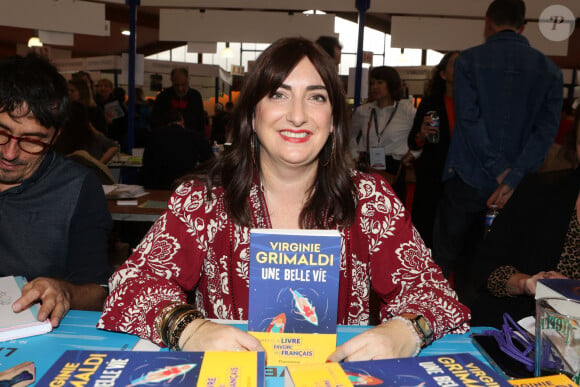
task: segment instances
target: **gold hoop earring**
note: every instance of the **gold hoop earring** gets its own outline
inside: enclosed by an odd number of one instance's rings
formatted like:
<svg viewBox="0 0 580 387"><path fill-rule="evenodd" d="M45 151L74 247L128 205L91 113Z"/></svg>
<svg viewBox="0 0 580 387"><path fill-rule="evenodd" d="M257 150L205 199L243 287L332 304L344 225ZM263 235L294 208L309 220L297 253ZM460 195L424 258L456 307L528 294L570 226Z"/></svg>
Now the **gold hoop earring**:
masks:
<svg viewBox="0 0 580 387"><path fill-rule="evenodd" d="M331 160L333 159L335 151L335 143L336 145L335 137L333 133L331 133L332 140L331 138L332 146L331 151L327 161L323 163L321 163L321 166L324 167L328 166Z"/></svg>

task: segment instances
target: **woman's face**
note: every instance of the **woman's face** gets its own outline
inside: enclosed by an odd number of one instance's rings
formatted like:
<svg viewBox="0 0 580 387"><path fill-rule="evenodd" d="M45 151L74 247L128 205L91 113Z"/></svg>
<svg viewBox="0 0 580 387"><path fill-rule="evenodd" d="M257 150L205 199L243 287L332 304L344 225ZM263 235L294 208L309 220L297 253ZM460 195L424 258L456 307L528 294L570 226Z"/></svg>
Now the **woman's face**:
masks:
<svg viewBox="0 0 580 387"><path fill-rule="evenodd" d="M371 95L373 100L378 101L391 98L388 88L388 83L384 80L372 78L370 80L370 89Z"/></svg>
<svg viewBox="0 0 580 387"><path fill-rule="evenodd" d="M275 92L262 98L257 105L253 125L261 144L260 158L262 164L267 163L288 166L303 166L317 162L318 156L329 135L333 131L332 122L332 108L327 90L321 77L309 59L303 58L296 66Z"/></svg>
<svg viewBox="0 0 580 387"><path fill-rule="evenodd" d="M72 101L79 101L80 99L80 95L78 89L73 85L69 83L68 85L68 89L69 99Z"/></svg>

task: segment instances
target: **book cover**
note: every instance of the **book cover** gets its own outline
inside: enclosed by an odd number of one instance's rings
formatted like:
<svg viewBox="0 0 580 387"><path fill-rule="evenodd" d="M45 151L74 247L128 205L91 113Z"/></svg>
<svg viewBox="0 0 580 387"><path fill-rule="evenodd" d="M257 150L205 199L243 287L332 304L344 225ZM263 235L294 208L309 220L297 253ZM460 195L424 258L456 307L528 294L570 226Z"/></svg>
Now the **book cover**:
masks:
<svg viewBox="0 0 580 387"><path fill-rule="evenodd" d="M353 385L396 386L418 386L427 387L450 386L512 386L501 375L469 353L460 353L437 356L428 356L392 359L340 363L347 376Z"/></svg>
<svg viewBox="0 0 580 387"><path fill-rule="evenodd" d="M145 385L150 386L217 386L244 387L265 386L264 364L264 352L145 352L123 351L82 351L74 350L65 352L39 381L40 386L119 386L128 387Z"/></svg>
<svg viewBox="0 0 580 387"><path fill-rule="evenodd" d="M37 317L39 310L36 304L25 310L15 314L12 309L12 304L21 297L22 288L27 282L24 277L16 276L7 276L5 277L0 277L0 342L31 336L43 334L51 331L52 327L50 320L42 321L38 321Z"/></svg>
<svg viewBox="0 0 580 387"><path fill-rule="evenodd" d="M310 364L290 365L286 367L284 387L352 387L353 385L347 376L345 372L338 363L323 363L319 364Z"/></svg>
<svg viewBox="0 0 580 387"><path fill-rule="evenodd" d="M537 281L535 298L537 299L547 297L561 297L568 298L580 301L580 280L570 279L541 279Z"/></svg>
<svg viewBox="0 0 580 387"><path fill-rule="evenodd" d="M137 336L128 334L99 330L95 328L101 312L70 310L57 328L46 334L6 341L0 347L0 371L28 361L33 361L36 369L37 378L44 374L52 365L55 360L67 350L84 349L96 351L101 350L131 350L139 339Z"/></svg>
<svg viewBox="0 0 580 387"><path fill-rule="evenodd" d="M578 387L578 385L571 380L568 376L561 374L546 376L539 377L519 379L512 379L508 382L513 386L525 387L536 386L540 387L540 386L569 387Z"/></svg>
<svg viewBox="0 0 580 387"><path fill-rule="evenodd" d="M337 313L341 243L341 236L337 230L263 230L253 229L250 233L250 264L248 332L260 339L267 353L268 364L283 366L290 364L322 363L336 348Z"/></svg>

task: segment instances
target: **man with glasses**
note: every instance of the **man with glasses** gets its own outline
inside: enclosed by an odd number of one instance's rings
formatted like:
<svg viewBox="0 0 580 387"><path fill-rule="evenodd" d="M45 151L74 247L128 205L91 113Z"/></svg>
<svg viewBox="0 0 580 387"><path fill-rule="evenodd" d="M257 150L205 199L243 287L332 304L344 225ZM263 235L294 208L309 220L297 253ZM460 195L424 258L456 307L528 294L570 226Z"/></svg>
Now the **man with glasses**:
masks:
<svg viewBox="0 0 580 387"><path fill-rule="evenodd" d="M54 152L51 147L56 140L68 114L69 105L66 81L48 61L32 55L25 57L14 56L0 60L0 276L21 275L30 281L22 290L22 297L13 303L15 313L25 309L34 303L41 303L38 320L48 319L56 327L70 308L100 310L107 291L101 284L106 284L110 271L107 262L107 238L112 222L101 185L93 172Z"/></svg>

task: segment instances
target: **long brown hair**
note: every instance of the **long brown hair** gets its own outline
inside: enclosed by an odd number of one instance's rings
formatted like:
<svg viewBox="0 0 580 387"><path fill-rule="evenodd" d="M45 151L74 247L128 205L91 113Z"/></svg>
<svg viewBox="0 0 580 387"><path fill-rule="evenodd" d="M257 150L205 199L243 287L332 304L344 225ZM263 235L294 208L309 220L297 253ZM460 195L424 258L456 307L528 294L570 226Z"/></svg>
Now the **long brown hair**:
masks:
<svg viewBox="0 0 580 387"><path fill-rule="evenodd" d="M310 190L311 194L300 215L300 224L302 228L322 228L350 224L354 219L356 206L355 187L350 174L348 154L349 133L346 104L342 86L330 57L319 47L311 41L301 38L284 38L275 42L259 56L246 78L234 111L232 134L232 146L204 171L205 180L209 196L214 186L223 186L225 193L225 209L234 222L246 226L251 226L251 210L249 206L248 199L252 183L260 176L260 144L252 125L256 107L260 100L276 91L298 63L305 57L309 59L320 75L327 89L332 109L332 120L335 132L331 134L319 155L319 165L316 179ZM203 174L197 174L198 179Z"/></svg>

